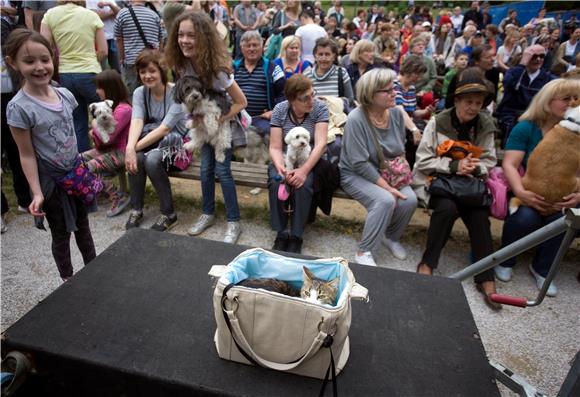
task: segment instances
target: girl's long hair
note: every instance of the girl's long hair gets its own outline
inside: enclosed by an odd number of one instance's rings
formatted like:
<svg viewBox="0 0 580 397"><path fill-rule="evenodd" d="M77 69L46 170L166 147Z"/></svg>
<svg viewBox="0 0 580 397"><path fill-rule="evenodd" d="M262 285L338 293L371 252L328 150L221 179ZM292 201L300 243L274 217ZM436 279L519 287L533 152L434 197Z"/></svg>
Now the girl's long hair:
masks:
<svg viewBox="0 0 580 397"><path fill-rule="evenodd" d="M38 32L32 30L21 28L19 28L12 31L5 42L2 47L2 53L5 58L9 58L14 62L16 59L19 49L28 41L38 43L46 47L54 64L54 54L51 45L47 39ZM15 87L20 89L23 84L23 78L20 72L19 72L14 69L6 62L9 74ZM53 70L57 70L55 65Z"/></svg>
<svg viewBox="0 0 580 397"><path fill-rule="evenodd" d="M185 72L187 63L191 62L194 70L205 87L211 87L213 79L217 76L219 72L231 73L232 69L231 60L224 41L220 38L214 23L206 13L201 11L195 11L182 14L174 21L168 40L165 57L169 67L175 71L180 78ZM194 48L195 56L192 58L186 58L179 47L178 42L178 34L180 23L187 20L191 21L193 25L195 34L195 43Z"/></svg>
<svg viewBox="0 0 580 397"><path fill-rule="evenodd" d="M128 91L124 83L120 74L114 69L106 70L96 75L95 82L97 88L103 89L106 99L109 99L113 101L113 109L115 109L119 103L130 103Z"/></svg>

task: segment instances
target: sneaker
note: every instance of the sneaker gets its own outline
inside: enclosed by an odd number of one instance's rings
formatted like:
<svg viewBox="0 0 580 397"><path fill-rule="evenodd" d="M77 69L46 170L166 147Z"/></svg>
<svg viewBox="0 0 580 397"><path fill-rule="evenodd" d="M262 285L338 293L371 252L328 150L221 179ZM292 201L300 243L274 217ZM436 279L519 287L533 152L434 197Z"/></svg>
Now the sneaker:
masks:
<svg viewBox="0 0 580 397"><path fill-rule="evenodd" d="M407 252L400 242L391 240L387 238L383 239L383 243L389 250L394 257L400 260L405 260L407 257Z"/></svg>
<svg viewBox="0 0 580 397"><path fill-rule="evenodd" d="M0 231L2 234L6 232L7 232L7 225L5 221L5 217L3 214L1 217L1 227Z"/></svg>
<svg viewBox="0 0 580 397"><path fill-rule="evenodd" d="M362 264L360 265L374 266L376 267L377 265L370 251L365 251L367 252L363 252L363 254L359 256L358 253L355 253L355 263Z"/></svg>
<svg viewBox="0 0 580 397"><path fill-rule="evenodd" d="M213 215L202 214L194 225L189 229L187 233L192 236L195 236L200 234L215 223L215 216Z"/></svg>
<svg viewBox="0 0 580 397"><path fill-rule="evenodd" d="M176 214L169 215L160 214L162 215L159 215L156 221L151 227L152 230L161 231L159 232L164 232L169 230L177 224L177 218Z"/></svg>
<svg viewBox="0 0 580 397"><path fill-rule="evenodd" d="M126 194L116 194L112 202L111 208L107 211L106 216L109 217L113 217L118 215L124 211L130 203L130 196Z"/></svg>
<svg viewBox="0 0 580 397"><path fill-rule="evenodd" d="M531 273L535 278L538 289L542 290L541 289L544 283L545 279L546 278L542 276L537 273L533 268L531 264L530 263L529 268L529 269ZM555 297L557 294L557 288L553 280L550 284L546 293L547 296L551 297Z"/></svg>
<svg viewBox="0 0 580 397"><path fill-rule="evenodd" d="M280 236L276 237L272 250L281 251L287 251L289 242L289 236L287 235L282 235L284 236Z"/></svg>
<svg viewBox="0 0 580 397"><path fill-rule="evenodd" d="M125 226L127 231L128 230L134 228L139 227L141 222L143 218L143 214L142 211L132 210L127 221Z"/></svg>
<svg viewBox="0 0 580 397"><path fill-rule="evenodd" d="M495 275L497 279L504 282L508 282L511 281L512 275L512 268L510 267L506 267L498 265L494 267L494 269Z"/></svg>
<svg viewBox="0 0 580 397"><path fill-rule="evenodd" d="M296 253L300 254L303 242L303 239L299 237L295 236L290 236L288 243L287 252Z"/></svg>
<svg viewBox="0 0 580 397"><path fill-rule="evenodd" d="M18 212L23 213L29 213L29 211L27 207L25 207L18 205Z"/></svg>
<svg viewBox="0 0 580 397"><path fill-rule="evenodd" d="M225 236L223 242L231 244L235 244L237 241L241 232L241 226L239 221L235 221L237 222L228 222L227 224L227 228Z"/></svg>

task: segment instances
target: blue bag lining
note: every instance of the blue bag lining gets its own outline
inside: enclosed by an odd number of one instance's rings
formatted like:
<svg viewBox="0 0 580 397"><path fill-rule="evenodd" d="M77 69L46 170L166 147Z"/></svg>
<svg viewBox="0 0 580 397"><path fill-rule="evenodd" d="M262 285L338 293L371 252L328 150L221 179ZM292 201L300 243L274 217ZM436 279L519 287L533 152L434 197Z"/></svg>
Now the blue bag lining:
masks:
<svg viewBox="0 0 580 397"><path fill-rule="evenodd" d="M337 277L339 278L338 304L343 301L342 296L346 289L349 280L348 279L346 268L337 261L311 261L285 257L269 254L263 251L250 252L247 256L241 256L229 264L228 270L223 276L228 284L232 283L236 284L239 282L248 278L273 278L288 282L295 288L300 289L303 283L303 266L306 266L317 278L329 281Z"/></svg>

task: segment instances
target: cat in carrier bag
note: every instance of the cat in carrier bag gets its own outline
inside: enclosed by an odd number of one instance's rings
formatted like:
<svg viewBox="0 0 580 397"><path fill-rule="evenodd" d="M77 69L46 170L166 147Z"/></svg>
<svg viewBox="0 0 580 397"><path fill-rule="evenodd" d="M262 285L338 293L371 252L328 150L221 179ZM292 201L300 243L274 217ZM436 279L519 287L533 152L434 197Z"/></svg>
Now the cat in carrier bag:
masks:
<svg viewBox="0 0 580 397"><path fill-rule="evenodd" d="M280 371L327 380L332 366L333 378L343 369L347 362L350 350L348 334L351 321L351 299L368 300L368 290L356 282L346 260L341 258L310 260L285 257L256 247L242 253L226 266L214 266L209 274L218 278L213 295L214 312L217 328L214 340L220 358L247 364L252 364Z"/></svg>

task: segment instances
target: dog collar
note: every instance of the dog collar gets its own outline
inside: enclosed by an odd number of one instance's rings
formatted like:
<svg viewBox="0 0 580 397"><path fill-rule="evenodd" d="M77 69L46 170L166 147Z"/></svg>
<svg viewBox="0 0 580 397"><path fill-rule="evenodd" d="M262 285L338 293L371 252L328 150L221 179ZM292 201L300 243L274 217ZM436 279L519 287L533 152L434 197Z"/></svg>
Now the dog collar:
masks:
<svg viewBox="0 0 580 397"><path fill-rule="evenodd" d="M569 117L565 118L565 120L571 122L575 124L580 125L580 121L578 121L572 118L572 117Z"/></svg>

